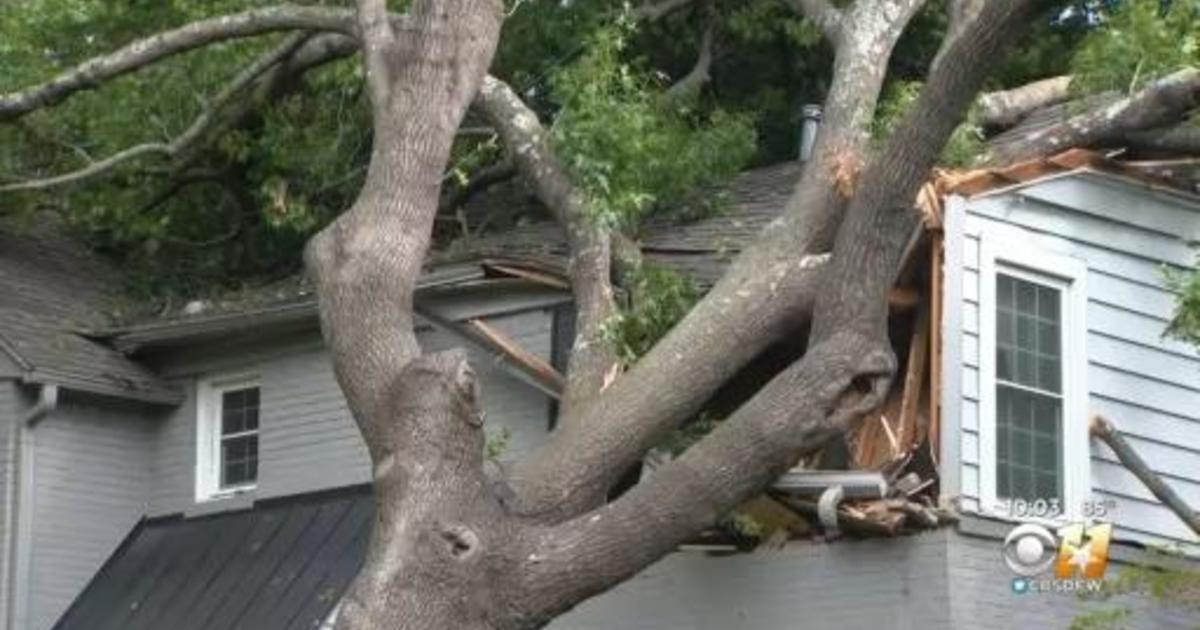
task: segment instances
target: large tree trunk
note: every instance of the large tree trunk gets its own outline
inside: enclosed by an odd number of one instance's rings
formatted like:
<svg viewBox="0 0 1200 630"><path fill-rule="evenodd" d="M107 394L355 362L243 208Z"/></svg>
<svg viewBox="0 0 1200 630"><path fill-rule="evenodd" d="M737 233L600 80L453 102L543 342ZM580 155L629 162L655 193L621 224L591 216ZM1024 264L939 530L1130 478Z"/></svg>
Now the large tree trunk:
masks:
<svg viewBox="0 0 1200 630"><path fill-rule="evenodd" d="M362 51L374 117L374 143L365 185L353 206L311 241L305 256L320 299L321 324L338 380L371 455L377 511L365 566L344 600L338 627L354 630L487 630L540 628L566 610L637 573L757 493L794 463L848 429L882 400L896 367L886 330L886 295L918 221L912 203L942 146L973 98L988 68L1042 0L968 0L956 3L955 20L915 107L883 148L871 156L865 141L891 50L923 0L861 0L848 5L821 0L793 0L836 47L836 60L822 135L781 219L772 222L695 309L628 372L620 375L598 332L615 311L609 275L615 235L589 220L585 198L554 154L540 121L505 84L484 77L499 36L502 12L499 0L417 0L404 18L388 15L385 0L359 0L356 21L342 9L279 8L208 20L133 44L24 92L0 96L0 117L18 117L160 58L210 42L285 29L336 31L336 39L310 39L287 64L342 55L353 37ZM457 128L473 100L491 117L514 162L569 234L571 281L582 324L568 371L564 422L549 444L507 472L484 471L482 421L473 374L460 351L423 356L414 332L414 292L430 242L443 174ZM805 357L783 370L708 436L614 501L604 503L610 486L663 435L695 412L726 381L770 345L812 322Z"/></svg>
<svg viewBox="0 0 1200 630"><path fill-rule="evenodd" d="M496 554L511 547L505 515L482 473L482 417L476 403L473 376L462 353L452 352L422 357L414 332L413 293L429 244L442 175L458 127L483 78L496 46L502 11L497 0L417 1L407 23L398 29L390 21L384 0L361 1L358 21L374 115L374 144L366 182L354 206L310 242L306 257L319 293L322 330L333 356L337 377L368 447L373 466L377 512L366 564L346 597L339 625L352 630L411 628L481 629L498 627L506 605L488 583L495 580Z"/></svg>

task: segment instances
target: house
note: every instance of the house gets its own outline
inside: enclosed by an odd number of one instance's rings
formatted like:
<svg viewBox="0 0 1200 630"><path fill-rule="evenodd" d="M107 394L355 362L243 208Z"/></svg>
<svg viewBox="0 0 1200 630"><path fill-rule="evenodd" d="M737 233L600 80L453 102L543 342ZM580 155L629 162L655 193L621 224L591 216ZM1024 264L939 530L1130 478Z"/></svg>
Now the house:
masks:
<svg viewBox="0 0 1200 630"><path fill-rule="evenodd" d="M835 482L793 501L814 476L777 486L769 505L823 512L788 531L797 539L752 553L690 545L557 621L553 628L784 628L803 618L806 628L1065 628L1074 616L1093 607L1069 593L1013 593L1013 574L1003 561L1004 539L1025 516L1078 520L1100 510L1114 525L1113 564L1151 562L1150 548L1167 545L1200 557L1200 539L1145 489L1106 447L1089 438L1087 420L1095 412L1114 420L1126 439L1189 505L1200 505L1200 357L1193 348L1163 337L1174 299L1162 286L1161 267L1192 265L1189 241L1200 238L1200 200L1165 175L1081 151L1064 156L939 178L921 196L927 226L892 298L895 339L902 366L893 399L847 442L842 463L886 470L889 499L813 501ZM361 562L372 512L367 455L334 380L317 328L314 298L302 282L291 282L115 327L97 321L112 274L61 238L0 232L0 430L3 441L3 613L7 629L318 628L327 622ZM531 223L477 241L465 252L433 258L418 290L419 337L428 349L466 345L481 379L488 427L503 457L520 457L553 430L555 386L571 336L570 297L561 276L562 244L553 227ZM732 183L725 213L681 225L653 224L642 237L644 256L711 284L731 258L781 209L801 166L793 163L749 171ZM1135 607L1135 628L1193 628L1198 618L1129 595L1116 601ZM851 534L834 544L815 539L839 527ZM869 473L836 472L846 487Z"/></svg>

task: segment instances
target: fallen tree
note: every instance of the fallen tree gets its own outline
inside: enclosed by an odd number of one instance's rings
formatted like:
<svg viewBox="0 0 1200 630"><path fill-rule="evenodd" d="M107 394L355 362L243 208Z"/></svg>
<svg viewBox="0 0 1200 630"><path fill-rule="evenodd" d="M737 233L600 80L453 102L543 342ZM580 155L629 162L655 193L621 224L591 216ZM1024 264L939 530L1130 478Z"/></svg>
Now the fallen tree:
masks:
<svg viewBox="0 0 1200 630"><path fill-rule="evenodd" d="M585 195L549 144L546 130L513 89L486 73L500 36L503 8L493 0L418 0L406 16L390 15L384 0L359 0L357 11L280 7L210 20L144 40L24 92L0 97L0 116L13 120L161 58L210 43L285 29L338 34L360 48L373 114L374 141L365 184L353 205L310 242L305 259L319 294L322 328L342 390L370 452L378 513L365 566L346 597L338 624L345 629L473 629L534 628L633 575L733 509L883 402L897 366L887 335L887 295L919 220L912 205L943 145L974 99L992 63L1045 3L1034 0L973 1L956 15L916 104L879 151L870 151L869 129L891 52L922 0L884 0L837 6L824 0L796 1L836 50L822 133L781 219L772 223L683 321L626 372L602 338L602 326L614 311L611 265L622 236L589 214ZM482 418L471 368L460 351L422 355L414 331L414 288L429 247L441 182L458 127L474 104L497 129L513 164L568 233L571 256L569 273L580 323L566 377L562 420L550 441L508 471L484 468ZM802 331L809 323L806 355L776 375L712 433L615 500L605 501L618 478L666 433L696 413L712 393L771 344ZM701 72L711 44L700 43ZM298 55L314 39L295 42Z"/></svg>

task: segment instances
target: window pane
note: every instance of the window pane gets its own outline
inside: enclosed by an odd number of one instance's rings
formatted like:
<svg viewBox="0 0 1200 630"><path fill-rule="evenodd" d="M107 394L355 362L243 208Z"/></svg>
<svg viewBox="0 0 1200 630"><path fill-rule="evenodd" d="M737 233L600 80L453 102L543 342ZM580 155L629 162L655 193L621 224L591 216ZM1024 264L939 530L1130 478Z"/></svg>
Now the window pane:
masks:
<svg viewBox="0 0 1200 630"><path fill-rule="evenodd" d="M258 435L249 435L223 439L222 444L221 486L226 487L255 482L257 475Z"/></svg>
<svg viewBox="0 0 1200 630"><path fill-rule="evenodd" d="M246 388L244 389L225 391L222 396L221 417L222 421L221 430L223 435L255 430L258 428L259 398L259 388Z"/></svg>
<svg viewBox="0 0 1200 630"><path fill-rule="evenodd" d="M1061 430L1061 400L1055 397L1001 384L997 386L996 424L997 496L1004 498L1023 498L1027 500L1061 498L1060 452L1062 447Z"/></svg>
<svg viewBox="0 0 1200 630"><path fill-rule="evenodd" d="M1054 393L1061 393L1061 339L1060 312L1061 290L1001 274L997 276L996 335L996 375L998 379Z"/></svg>

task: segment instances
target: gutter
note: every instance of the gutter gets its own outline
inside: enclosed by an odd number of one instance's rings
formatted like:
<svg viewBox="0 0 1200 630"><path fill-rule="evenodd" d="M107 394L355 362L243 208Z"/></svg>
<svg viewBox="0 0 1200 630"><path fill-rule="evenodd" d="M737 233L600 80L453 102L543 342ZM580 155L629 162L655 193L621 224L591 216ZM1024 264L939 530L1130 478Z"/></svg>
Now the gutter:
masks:
<svg viewBox="0 0 1200 630"><path fill-rule="evenodd" d="M7 600L5 626L6 630L21 630L26 624L28 591L31 556L30 540L32 531L33 478L35 449L33 429L58 408L60 397L59 385L44 384L39 387L37 400L24 416L9 427L9 452L12 468L6 486L10 507L6 516L7 547L5 573L5 599Z"/></svg>

